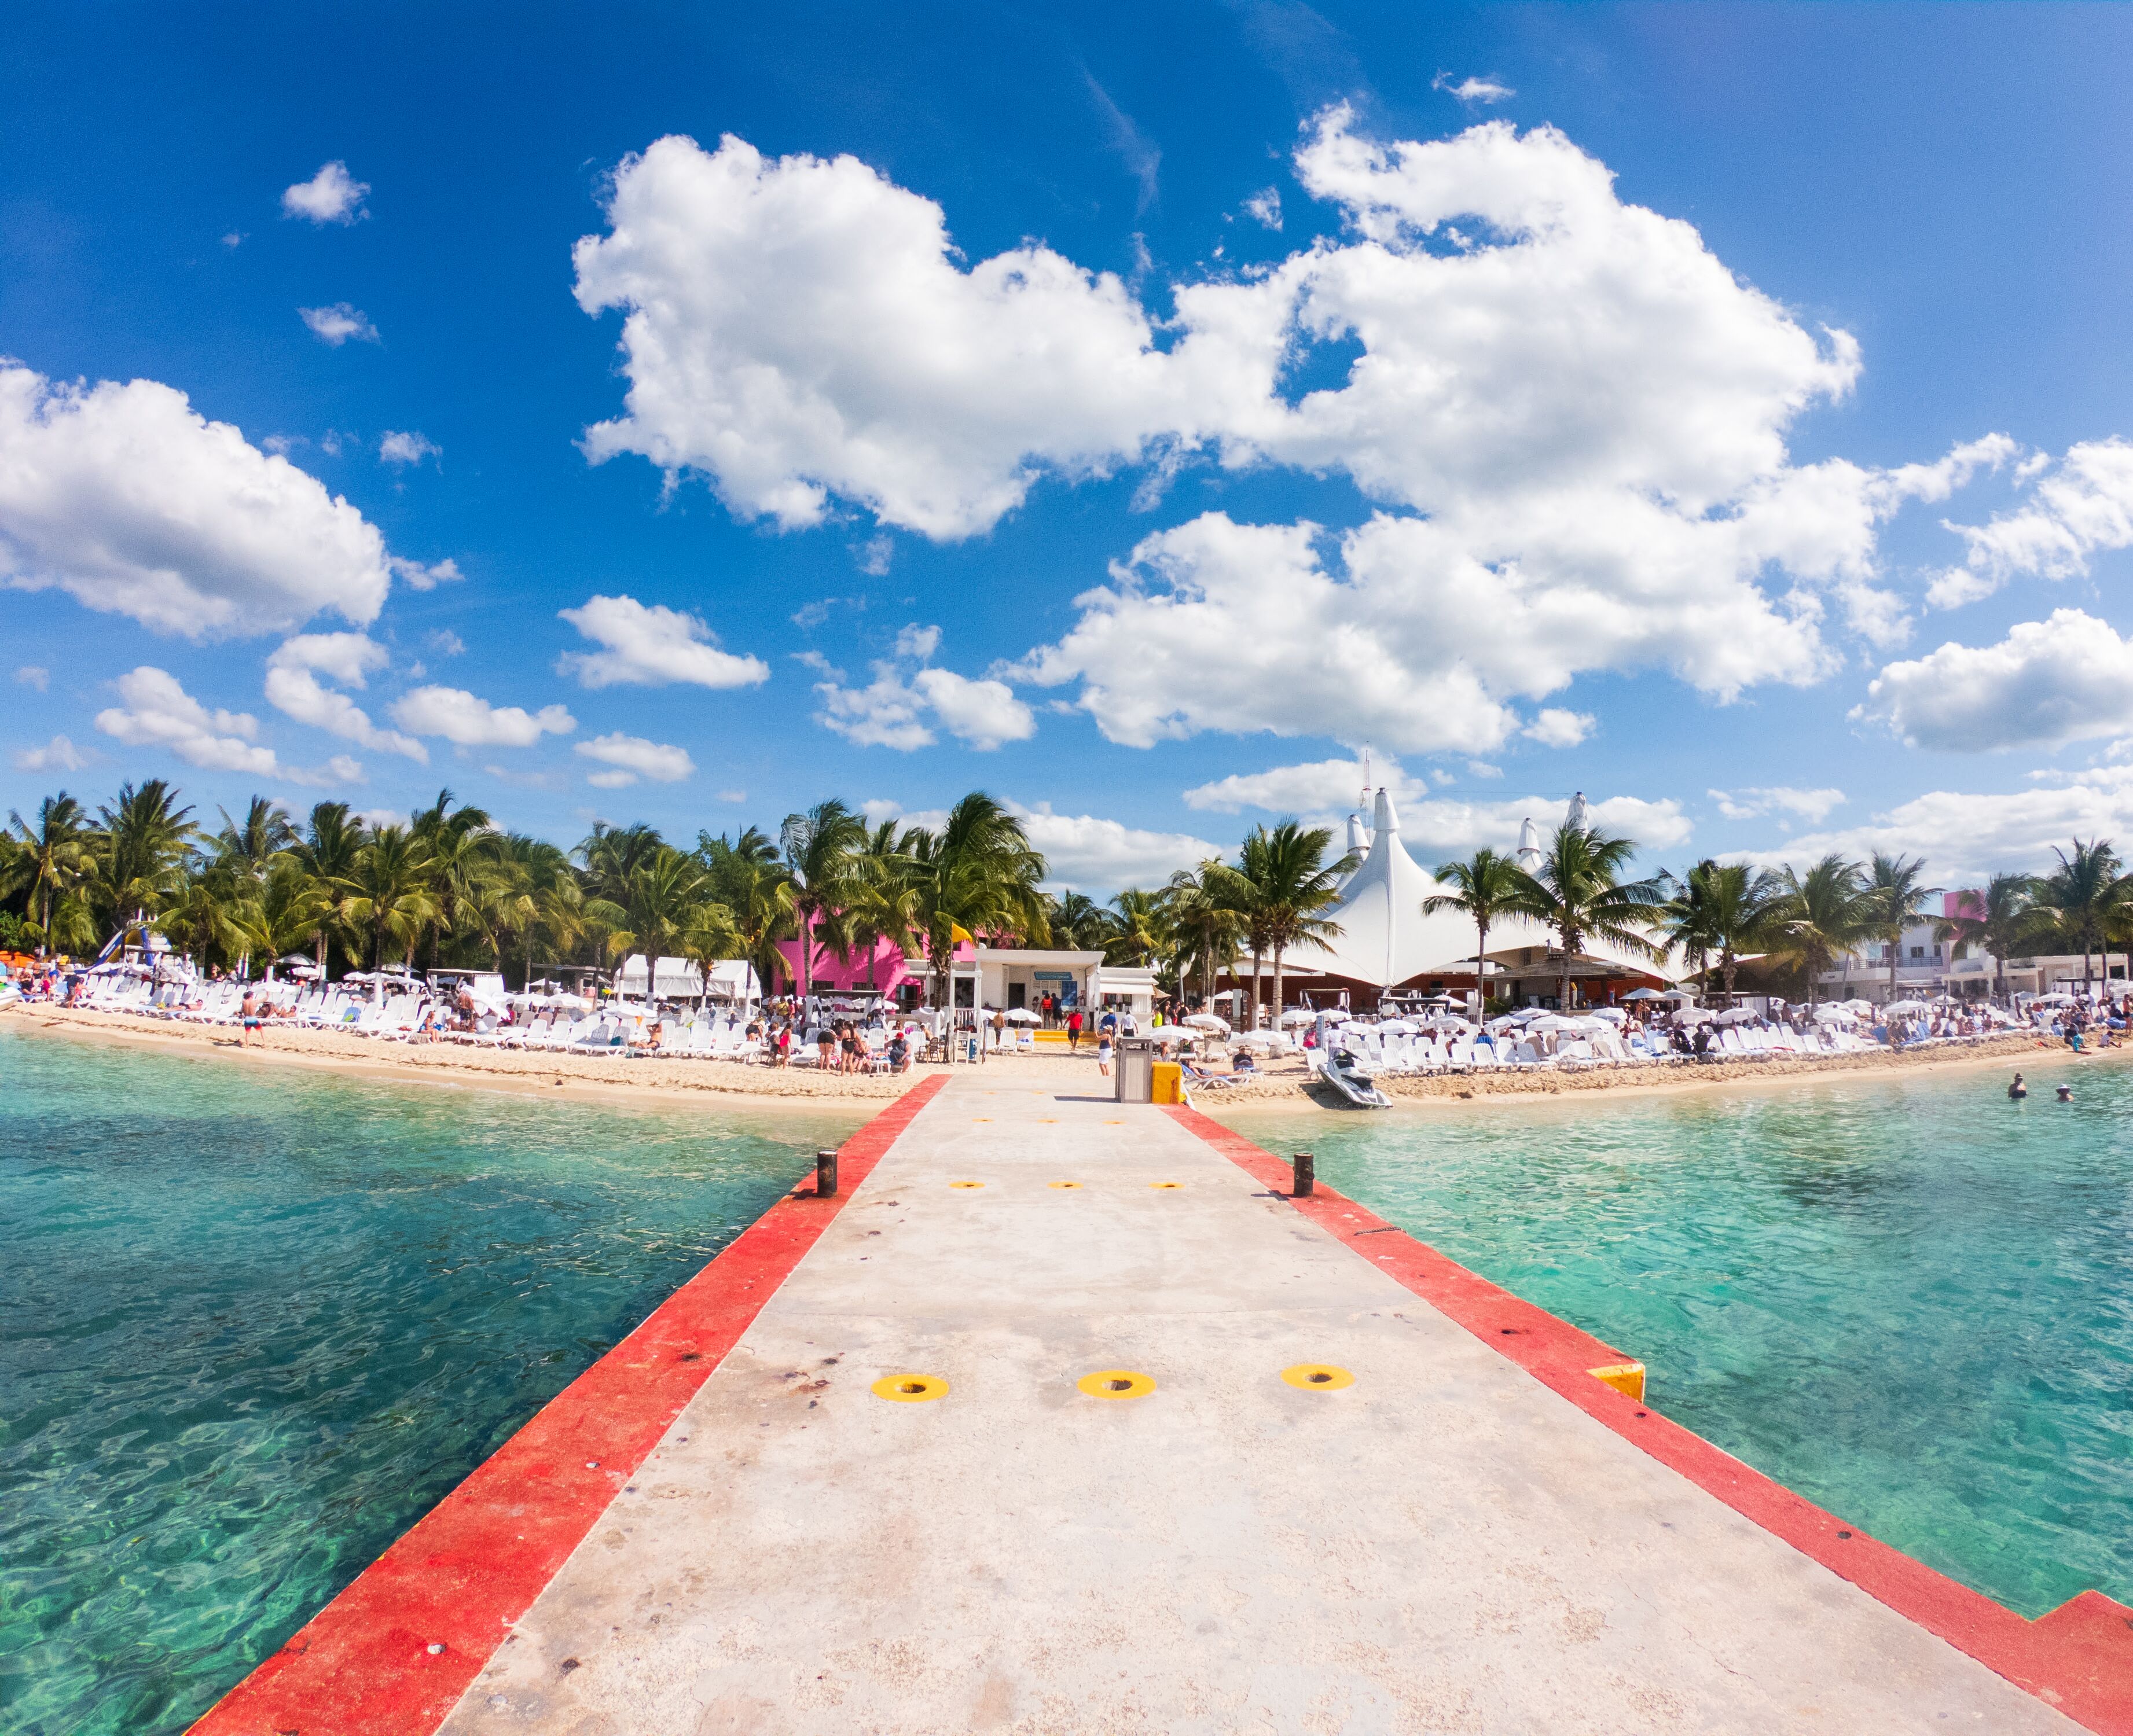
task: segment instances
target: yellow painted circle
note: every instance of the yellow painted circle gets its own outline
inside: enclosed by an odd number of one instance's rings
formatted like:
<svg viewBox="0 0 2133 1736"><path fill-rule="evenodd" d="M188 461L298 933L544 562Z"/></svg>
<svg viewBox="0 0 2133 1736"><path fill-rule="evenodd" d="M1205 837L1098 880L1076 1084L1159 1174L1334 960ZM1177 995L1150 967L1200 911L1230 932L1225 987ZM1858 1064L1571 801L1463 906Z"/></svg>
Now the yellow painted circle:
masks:
<svg viewBox="0 0 2133 1736"><path fill-rule="evenodd" d="M874 1397L890 1402L912 1403L928 1402L945 1396L950 1389L947 1383L940 1377L907 1373L885 1377L874 1383L870 1389Z"/></svg>
<svg viewBox="0 0 2133 1736"><path fill-rule="evenodd" d="M1083 1185L1076 1181L1054 1181L1047 1185L1055 1190L1076 1190L1081 1188Z"/></svg>
<svg viewBox="0 0 2133 1736"><path fill-rule="evenodd" d="M972 1118L974 1123L989 1123L992 1118L988 1117Z"/></svg>
<svg viewBox="0 0 2133 1736"><path fill-rule="evenodd" d="M1107 1369L1091 1372L1077 1381L1077 1388L1086 1395L1105 1399L1123 1399L1138 1397L1156 1390L1156 1383L1151 1376L1134 1371Z"/></svg>
<svg viewBox="0 0 2133 1736"><path fill-rule="evenodd" d="M1282 1378L1291 1386L1310 1391L1332 1391L1352 1386L1355 1378L1350 1371L1331 1365L1305 1363L1293 1366L1282 1371Z"/></svg>
<svg viewBox="0 0 2133 1736"><path fill-rule="evenodd" d="M983 1188L985 1184L980 1181L954 1181L948 1185L952 1188L961 1190L972 1190Z"/></svg>
<svg viewBox="0 0 2133 1736"><path fill-rule="evenodd" d="M1182 1187L1182 1184L1173 1181L1162 1181L1149 1185L1152 1189L1157 1190L1174 1190Z"/></svg>

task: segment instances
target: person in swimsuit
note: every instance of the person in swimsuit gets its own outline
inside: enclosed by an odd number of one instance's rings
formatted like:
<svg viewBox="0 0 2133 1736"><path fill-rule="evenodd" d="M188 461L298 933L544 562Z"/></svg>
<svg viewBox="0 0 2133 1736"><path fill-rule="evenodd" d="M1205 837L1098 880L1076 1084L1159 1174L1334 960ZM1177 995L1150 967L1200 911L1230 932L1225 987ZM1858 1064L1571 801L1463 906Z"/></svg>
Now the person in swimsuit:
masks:
<svg viewBox="0 0 2133 1736"><path fill-rule="evenodd" d="M2028 1089L2022 1074L2018 1071L2008 1089L2008 1095L2010 1100L2021 1100L2027 1098Z"/></svg>
<svg viewBox="0 0 2133 1736"><path fill-rule="evenodd" d="M240 1046L248 1046L249 1035L262 1028L258 1000L254 992L248 987L240 1006L241 1033Z"/></svg>

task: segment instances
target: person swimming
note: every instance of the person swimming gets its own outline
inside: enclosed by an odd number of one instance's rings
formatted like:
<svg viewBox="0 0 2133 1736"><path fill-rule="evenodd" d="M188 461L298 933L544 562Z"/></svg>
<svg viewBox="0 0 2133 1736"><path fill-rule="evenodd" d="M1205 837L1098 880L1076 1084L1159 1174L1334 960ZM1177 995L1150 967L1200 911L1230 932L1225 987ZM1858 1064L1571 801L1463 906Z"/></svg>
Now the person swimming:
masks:
<svg viewBox="0 0 2133 1736"><path fill-rule="evenodd" d="M2069 1084L2061 1084L2056 1087L2058 1102L2070 1103L2073 1098L2072 1089Z"/></svg>
<svg viewBox="0 0 2133 1736"><path fill-rule="evenodd" d="M2010 1100L2021 1100L2027 1098L2028 1089L2022 1074L2018 1071L2008 1089L2007 1094Z"/></svg>

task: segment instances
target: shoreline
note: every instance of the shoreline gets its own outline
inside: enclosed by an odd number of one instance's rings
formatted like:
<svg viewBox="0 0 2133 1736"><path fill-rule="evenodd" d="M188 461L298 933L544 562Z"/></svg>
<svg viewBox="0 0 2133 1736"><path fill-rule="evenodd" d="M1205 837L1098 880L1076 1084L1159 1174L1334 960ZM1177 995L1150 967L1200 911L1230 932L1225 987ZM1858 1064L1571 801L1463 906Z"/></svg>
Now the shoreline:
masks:
<svg viewBox="0 0 2133 1736"><path fill-rule="evenodd" d="M302 1027L268 1027L243 1046L230 1028L22 1003L0 1010L13 1029L279 1065L293 1065L447 1088L490 1089L536 1097L638 1103L669 1108L717 1102L763 1110L877 1110L929 1077L961 1075L1069 1089L1076 1095L1109 1095L1110 1081L1095 1073L1093 1051L992 1056L977 1069L917 1065L906 1075L828 1075L691 1057L613 1056L479 1048L441 1041L416 1046ZM2030 1035L1999 1037L1972 1047L1584 1070L1380 1077L1396 1108L1431 1108L1501 1102L1527 1104L1604 1094L1614 1097L1769 1087L1830 1076L2058 1066L2133 1056L2133 1044L2081 1055ZM1293 1113L1358 1112L1312 1085L1307 1068L1290 1060L1232 1088L1196 1091L1197 1107L1217 1116L1227 1107Z"/></svg>

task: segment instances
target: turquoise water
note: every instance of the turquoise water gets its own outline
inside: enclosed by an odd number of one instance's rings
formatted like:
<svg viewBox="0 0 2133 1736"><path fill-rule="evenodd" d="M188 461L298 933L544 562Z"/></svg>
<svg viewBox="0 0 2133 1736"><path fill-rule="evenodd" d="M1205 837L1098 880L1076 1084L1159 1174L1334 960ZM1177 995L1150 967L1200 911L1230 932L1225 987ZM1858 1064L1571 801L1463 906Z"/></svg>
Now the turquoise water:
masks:
<svg viewBox="0 0 2133 1736"><path fill-rule="evenodd" d="M715 1108L662 1114L180 1057L0 1032L0 1730L44 1735L181 1730L809 1168L813 1147L850 1132L856 1115L763 1118Z"/></svg>
<svg viewBox="0 0 2133 1736"><path fill-rule="evenodd" d="M1302 1118L1229 1111L1224 1120L1278 1153L1314 1150L1319 1176L1489 1278L1648 1363L1654 1406L1761 1470L1934 1567L2033 1617L2092 1585L2133 1604L2133 1069L2039 1074L2074 1083L2077 1102L2006 1102L2004 1076L1989 1072L1897 1082L1832 1082L1767 1092Z"/></svg>

